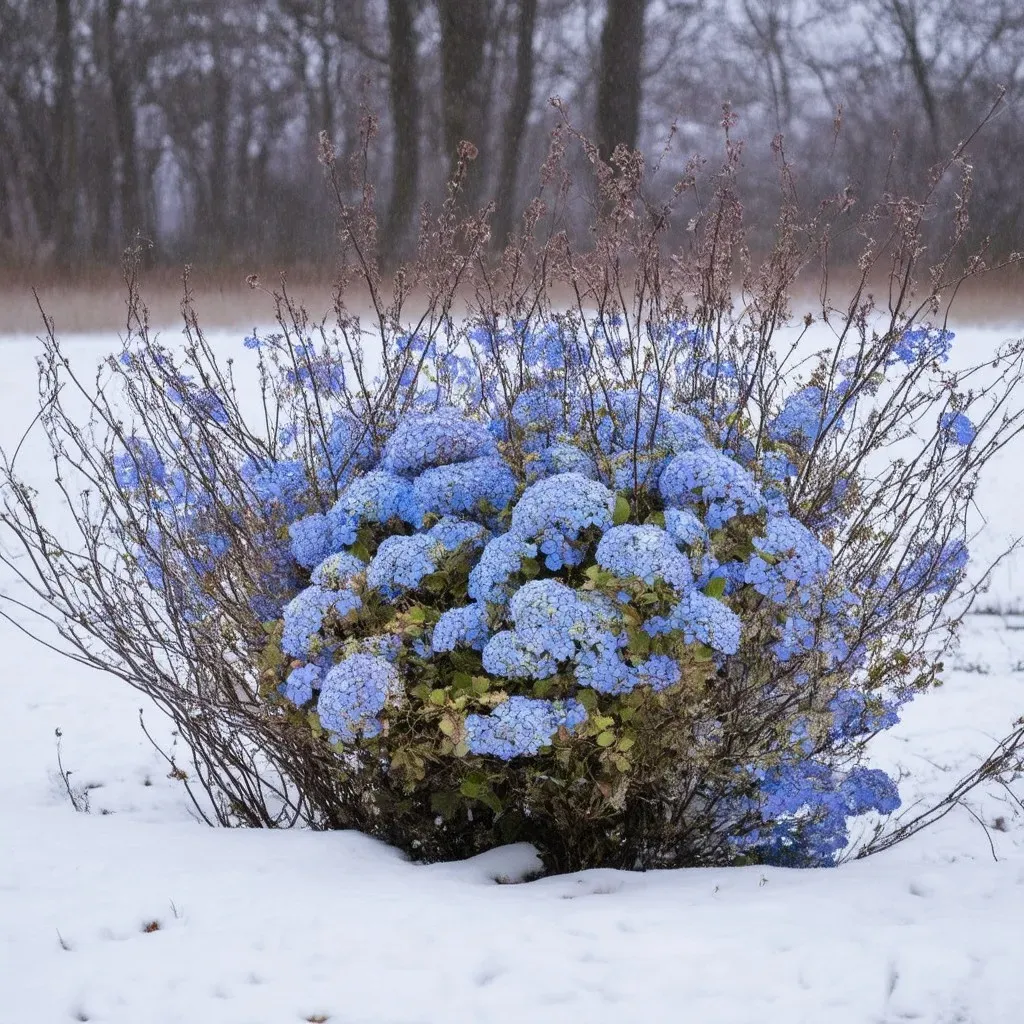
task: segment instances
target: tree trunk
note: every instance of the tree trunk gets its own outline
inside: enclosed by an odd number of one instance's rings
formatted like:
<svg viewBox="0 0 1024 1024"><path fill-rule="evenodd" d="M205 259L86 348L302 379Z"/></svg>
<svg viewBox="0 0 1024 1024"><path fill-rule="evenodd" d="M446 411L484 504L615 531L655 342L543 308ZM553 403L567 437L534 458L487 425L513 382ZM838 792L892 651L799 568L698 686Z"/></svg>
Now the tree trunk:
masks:
<svg viewBox="0 0 1024 1024"><path fill-rule="evenodd" d="M414 17L413 0L388 0L389 66L389 86L394 132L391 173L392 190L386 215L382 239L382 255L386 265L392 265L401 259L406 250L413 219L419 186L419 140L421 103L418 83L417 40Z"/></svg>
<svg viewBox="0 0 1024 1024"><path fill-rule="evenodd" d="M208 255L215 259L223 259L231 249L232 197L232 169L230 165L229 146L231 104L231 81L223 69L227 65L222 53L214 49L214 68L211 75L211 103L210 114L211 136L209 159L207 168L210 203L210 219L208 225Z"/></svg>
<svg viewBox="0 0 1024 1024"><path fill-rule="evenodd" d="M517 32L516 67L512 98L505 125L505 138L495 200L495 213L493 221L493 240L496 247L503 248L511 235L515 214L517 174L520 162L520 149L532 100L534 60L533 42L538 0L519 0Z"/></svg>
<svg viewBox="0 0 1024 1024"><path fill-rule="evenodd" d="M641 93L641 77L646 0L607 0L606 16L602 32L596 116L596 140L602 159L607 161L618 144L635 150L638 139Z"/></svg>
<svg viewBox="0 0 1024 1024"><path fill-rule="evenodd" d="M899 31L903 38L912 75L919 94L930 131L930 144L932 155L938 154L941 149L941 127L938 104L932 86L930 68L923 54L920 42L917 14L913 7L906 4L901 0L893 0L893 10Z"/></svg>
<svg viewBox="0 0 1024 1024"><path fill-rule="evenodd" d="M54 236L57 263L63 268L69 267L75 257L77 196L77 142L75 100L75 79L71 0L56 0L55 72L56 76L55 107L58 179L57 212Z"/></svg>
<svg viewBox="0 0 1024 1024"><path fill-rule="evenodd" d="M493 0L438 0L441 30L442 106L445 151L453 172L457 165L459 144L464 140L476 145L480 154L468 174L463 195L463 206L469 208L476 206L484 183L485 115L486 79L484 63L485 45Z"/></svg>
<svg viewBox="0 0 1024 1024"><path fill-rule="evenodd" d="M119 196L121 233L120 244L123 249L138 234L145 234L147 230L142 211L137 149L135 108L132 93L133 83L129 65L130 57L122 43L117 30L117 21L123 6L123 0L106 0L106 24L108 55L108 76L120 169Z"/></svg>

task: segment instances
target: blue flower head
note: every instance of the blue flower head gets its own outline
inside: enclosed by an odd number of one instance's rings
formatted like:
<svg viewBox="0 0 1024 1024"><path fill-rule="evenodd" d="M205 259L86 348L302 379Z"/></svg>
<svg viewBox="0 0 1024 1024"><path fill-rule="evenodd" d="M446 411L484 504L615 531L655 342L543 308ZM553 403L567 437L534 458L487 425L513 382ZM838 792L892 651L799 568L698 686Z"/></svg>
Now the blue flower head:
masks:
<svg viewBox="0 0 1024 1024"><path fill-rule="evenodd" d="M891 365L898 360L910 366L920 363L935 361L946 362L955 334L949 330L933 328L927 325L917 324L903 331L894 344L891 355L887 362Z"/></svg>
<svg viewBox="0 0 1024 1024"><path fill-rule="evenodd" d="M295 657L306 658L310 653L314 637L321 631L325 617L330 611L342 618L361 607L361 599L349 591L331 592L313 584L303 590L284 607L282 649L284 653Z"/></svg>
<svg viewBox="0 0 1024 1024"><path fill-rule="evenodd" d="M756 537L753 542L758 552L749 559L745 579L755 590L779 604L784 604L794 589L804 605L820 588L831 566L831 553L803 524L788 516L769 516L764 537ZM760 554L770 557L771 561L766 561Z"/></svg>
<svg viewBox="0 0 1024 1024"><path fill-rule="evenodd" d="M616 496L602 484L576 473L568 473L545 478L527 488L512 511L511 532L523 539L537 542L549 569L556 570L567 564L578 564L582 556L574 544L585 529L593 526L602 532L611 527Z"/></svg>
<svg viewBox="0 0 1024 1024"><path fill-rule="evenodd" d="M958 412L945 412L940 419L940 428L952 443L959 446L969 445L974 439L976 434L976 428L969 418L965 414Z"/></svg>
<svg viewBox="0 0 1024 1024"><path fill-rule="evenodd" d="M679 682L681 674L678 662L666 655L653 655L637 667L637 674L640 685L650 685L655 692L659 692L672 686Z"/></svg>
<svg viewBox="0 0 1024 1024"><path fill-rule="evenodd" d="M598 544L596 558L600 566L620 577L637 577L649 585L654 583L656 578L662 579L681 594L692 586L693 578L689 561L680 551L671 535L661 528L651 525L622 525L609 529Z"/></svg>
<svg viewBox="0 0 1024 1024"><path fill-rule="evenodd" d="M240 476L250 490L253 501L269 510L277 510L284 519L293 520L303 515L306 510L306 497L309 487L304 464L297 460L286 460L278 462L259 462L249 459L240 468Z"/></svg>
<svg viewBox="0 0 1024 1024"><path fill-rule="evenodd" d="M368 587L378 591L390 601L404 591L416 590L424 577L436 571L439 558L444 554L444 547L439 541L427 534L415 534L411 536L393 535L385 538L380 544L367 569L366 579Z"/></svg>
<svg viewBox="0 0 1024 1024"><path fill-rule="evenodd" d="M425 470L413 481L413 493L418 508L424 513L430 512L442 515L471 514L479 510L484 503L495 511L505 510L516 492L516 480L510 469L499 457L484 457L460 463L435 467Z"/></svg>
<svg viewBox="0 0 1024 1024"><path fill-rule="evenodd" d="M311 582L323 588L330 590L339 590L350 585L353 579L367 568L366 563L346 552L338 552L325 557L313 570L311 574Z"/></svg>
<svg viewBox="0 0 1024 1024"><path fill-rule="evenodd" d="M681 509L703 503L707 509L705 520L709 529L716 529L736 515L757 513L764 505L764 499L751 473L723 454L711 448L707 447L683 453L670 461L661 475L659 489L667 504Z"/></svg>
<svg viewBox="0 0 1024 1024"><path fill-rule="evenodd" d="M563 442L555 442L539 452L536 460L527 464L528 477L532 480L540 477L566 473L577 473L591 479L597 479L597 468L592 458L575 445Z"/></svg>
<svg viewBox="0 0 1024 1024"><path fill-rule="evenodd" d="M470 752L479 755L493 756L505 760L537 754L542 748L550 745L561 726L571 731L586 721L586 709L577 700L551 701L518 696L513 696L494 708L489 715L470 714L466 720L466 742Z"/></svg>
<svg viewBox="0 0 1024 1024"><path fill-rule="evenodd" d="M440 653L454 651L459 645L465 645L481 651L489 638L489 626L485 605L474 603L467 606L450 609L444 612L434 626L431 643L433 652Z"/></svg>
<svg viewBox="0 0 1024 1024"><path fill-rule="evenodd" d="M441 545L445 552L453 552L470 544L474 549L482 549L489 533L478 524L445 516L427 531L426 535Z"/></svg>
<svg viewBox="0 0 1024 1024"><path fill-rule="evenodd" d="M442 407L434 412L410 414L403 419L385 444L381 465L383 469L396 474L415 475L428 468L469 461L480 458L492 458L498 455L494 439L485 425L465 418L456 410L449 407Z"/></svg>
<svg viewBox="0 0 1024 1024"><path fill-rule="evenodd" d="M816 386L808 386L788 396L779 414L769 422L769 436L775 440L788 442L798 448L807 449L813 444L824 430L834 431L843 427L842 417L834 420L841 397L838 390L832 393L826 406L823 390Z"/></svg>
<svg viewBox="0 0 1024 1024"><path fill-rule="evenodd" d="M118 485L126 490L135 490L145 485L160 487L166 482L166 472L163 460L155 448L144 440L137 437L128 437L125 442L126 450L113 458L114 479Z"/></svg>
<svg viewBox="0 0 1024 1024"><path fill-rule="evenodd" d="M738 653L742 620L722 602L692 589L673 609L667 617L654 617L645 624L645 630L653 636L679 631L683 634L686 643L700 642L718 652L728 655Z"/></svg>
<svg viewBox="0 0 1024 1024"><path fill-rule="evenodd" d="M384 470L374 470L353 480L339 498L329 514L334 516L337 520L357 523L385 523L392 519L399 519L418 527L423 516L415 501L412 485L404 479Z"/></svg>
<svg viewBox="0 0 1024 1024"><path fill-rule="evenodd" d="M358 653L345 658L332 668L324 677L316 708L322 726L344 743L352 743L358 735L371 736L379 732L380 724L377 718L389 700L399 698L402 692L401 681L396 668L383 658L367 653Z"/></svg>
<svg viewBox="0 0 1024 1024"><path fill-rule="evenodd" d="M964 570L969 560L969 551L962 540L957 539L941 544L932 542L924 546L913 560L898 573L895 582L901 592L913 592L925 584L925 593L932 595L940 594L956 586L962 578Z"/></svg>
<svg viewBox="0 0 1024 1024"><path fill-rule="evenodd" d="M708 541L707 529L698 517L689 509L678 509L668 508L664 513L666 531L677 545L684 545L688 547L698 543L707 545Z"/></svg>
<svg viewBox="0 0 1024 1024"><path fill-rule="evenodd" d="M506 533L491 539L484 548L479 560L470 572L468 584L468 594L474 601L503 604L509 596L509 579L520 570L523 560L537 555L537 546L512 533Z"/></svg>
<svg viewBox="0 0 1024 1024"><path fill-rule="evenodd" d="M555 674L558 669L558 662L546 649L543 636L535 638L524 636L514 631L505 630L494 634L487 642L482 651L483 667L488 674L510 679L543 679Z"/></svg>
<svg viewBox="0 0 1024 1024"><path fill-rule="evenodd" d="M317 665L309 664L295 669L290 673L287 680L280 688L282 695L297 706L301 706L312 700L314 687L320 683L321 671Z"/></svg>
<svg viewBox="0 0 1024 1024"><path fill-rule="evenodd" d="M621 657L619 651L622 639L608 631L595 637L593 643L579 651L576 657L574 675L578 684L592 689L600 693L617 695L632 692L643 680L639 671L629 666Z"/></svg>

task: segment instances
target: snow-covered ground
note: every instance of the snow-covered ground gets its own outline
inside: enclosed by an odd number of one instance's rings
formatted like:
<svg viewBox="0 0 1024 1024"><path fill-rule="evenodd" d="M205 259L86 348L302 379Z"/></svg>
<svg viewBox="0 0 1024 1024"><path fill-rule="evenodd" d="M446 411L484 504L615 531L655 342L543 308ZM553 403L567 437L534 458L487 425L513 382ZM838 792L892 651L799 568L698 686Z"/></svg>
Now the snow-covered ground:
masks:
<svg viewBox="0 0 1024 1024"><path fill-rule="evenodd" d="M139 697L116 682L73 666L2 623L6 670L0 706L0 1024L45 1024L81 1020L142 1024L273 1024L314 1020L343 1024L456 1024L574 1022L741 1024L1017 1024L1024 1016L1024 811L998 785L978 794L934 828L886 854L831 870L713 869L638 874L598 871L506 885L536 866L530 850L514 847L462 864L419 866L359 835L211 830L192 821L186 796L138 730ZM877 764L902 767L904 805L942 793L1024 713L1024 618L974 617L943 687L909 707L900 726L877 740ZM34 412L31 341L0 340L0 443L16 441ZM978 501L988 524L981 544L993 551L1012 534L1024 475L1024 444L1002 455ZM55 728L74 791L88 798L88 813L76 813L57 774ZM115 347L112 339L68 339L68 350L92 360ZM1016 597L1012 567L996 578L992 599L1007 603ZM995 332L970 333L973 351L993 343Z"/></svg>

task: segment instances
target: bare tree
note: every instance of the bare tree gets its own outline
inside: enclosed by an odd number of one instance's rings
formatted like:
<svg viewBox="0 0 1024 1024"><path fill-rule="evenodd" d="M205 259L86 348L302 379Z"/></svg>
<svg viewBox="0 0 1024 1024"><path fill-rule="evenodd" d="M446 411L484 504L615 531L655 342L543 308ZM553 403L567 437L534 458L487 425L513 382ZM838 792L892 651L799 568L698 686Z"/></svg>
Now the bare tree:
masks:
<svg viewBox="0 0 1024 1024"><path fill-rule="evenodd" d="M402 255L409 236L419 188L419 158L421 107L418 73L418 44L413 0L388 0L389 72L389 90L394 136L392 147L391 178L391 195L383 227L382 250L387 263L392 264Z"/></svg>
<svg viewBox="0 0 1024 1024"><path fill-rule="evenodd" d="M601 36L601 49L596 118L596 140L602 157L607 161L618 144L635 149L638 140L640 123L641 78L646 0L607 0L605 21Z"/></svg>
<svg viewBox="0 0 1024 1024"><path fill-rule="evenodd" d="M501 164L495 196L495 211L492 230L494 243L499 247L504 246L511 233L515 211L517 174L521 158L521 147L533 96L534 62L534 35L537 13L537 0L518 0L516 58L515 74L511 101L505 122Z"/></svg>
<svg viewBox="0 0 1024 1024"><path fill-rule="evenodd" d="M57 159L57 221L56 228L57 260L60 265L67 266L74 257L75 237L77 154L77 139L74 56L72 35L73 31L71 0L55 0L56 17L55 30L55 60L56 94L55 125L58 142Z"/></svg>
<svg viewBox="0 0 1024 1024"><path fill-rule="evenodd" d="M495 10L495 0L438 0L441 35L441 67L443 131L445 152L453 170L457 162L460 143L466 141L473 143L480 152L486 143L488 86L485 56L488 36ZM480 160L467 179L464 192L464 202L469 206L475 205L484 185L484 161Z"/></svg>

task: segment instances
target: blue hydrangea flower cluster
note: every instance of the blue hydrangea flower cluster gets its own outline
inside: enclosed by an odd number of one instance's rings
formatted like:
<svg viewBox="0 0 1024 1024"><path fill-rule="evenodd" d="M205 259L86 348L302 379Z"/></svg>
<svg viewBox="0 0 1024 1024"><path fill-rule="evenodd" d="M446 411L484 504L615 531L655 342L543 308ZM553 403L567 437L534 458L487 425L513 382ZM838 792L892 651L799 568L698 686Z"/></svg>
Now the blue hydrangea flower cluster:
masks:
<svg viewBox="0 0 1024 1024"><path fill-rule="evenodd" d="M765 536L755 538L753 544L759 553L750 558L746 571L746 580L755 590L778 604L785 604L795 589L801 604L806 605L824 582L831 565L831 553L803 524L788 516L769 516ZM765 560L766 555L772 562Z"/></svg>
<svg viewBox="0 0 1024 1024"><path fill-rule="evenodd" d="M903 331L898 337L893 346L889 362L901 361L909 366L932 361L946 362L955 336L954 332L944 329L938 329L927 325L917 324Z"/></svg>
<svg viewBox="0 0 1024 1024"><path fill-rule="evenodd" d="M684 508L702 505L706 508L704 522L709 529L718 529L736 515L758 513L764 506L764 498L752 474L726 455L710 447L703 447L674 457L666 466L659 481L659 488L666 503L671 507Z"/></svg>
<svg viewBox="0 0 1024 1024"><path fill-rule="evenodd" d="M527 488L512 511L511 531L523 540L537 543L547 568L555 572L566 565L579 565L585 552L576 544L584 530L591 527L601 531L611 528L615 504L615 494L602 484L576 473L567 473L545 478Z"/></svg>
<svg viewBox="0 0 1024 1024"><path fill-rule="evenodd" d="M965 414L958 412L945 412L940 418L940 428L955 445L962 446L967 446L973 441L976 434L976 428L969 418Z"/></svg>
<svg viewBox="0 0 1024 1024"><path fill-rule="evenodd" d="M332 510L336 517L362 523L386 523L393 519L417 526L422 518L416 503L412 485L406 480L386 470L378 469L356 478L345 490Z"/></svg>
<svg viewBox="0 0 1024 1024"><path fill-rule="evenodd" d="M474 603L469 605L449 609L442 614L433 628L432 639L432 650L436 653L451 652L461 645L465 645L477 650L482 650L489 637L489 626L485 604Z"/></svg>
<svg viewBox="0 0 1024 1024"><path fill-rule="evenodd" d="M593 458L576 446L565 442L556 442L538 451L536 458L527 464L526 471L531 482L542 477L562 474L575 473L591 479L597 479L598 475L597 467Z"/></svg>
<svg viewBox="0 0 1024 1024"><path fill-rule="evenodd" d="M119 486L128 490L135 490L147 484L160 488L166 483L166 471L164 462L155 448L145 440L137 437L126 438L126 450L113 458L113 474L115 481Z"/></svg>
<svg viewBox="0 0 1024 1024"><path fill-rule="evenodd" d="M596 560L601 567L621 577L638 577L650 585L659 577L679 592L686 591L693 583L693 574L689 561L682 553L671 535L661 528L651 525L624 525L615 527L606 532L597 546Z"/></svg>
<svg viewBox="0 0 1024 1024"><path fill-rule="evenodd" d="M894 781L882 770L856 767L844 774L813 758L802 758L768 769L749 769L747 775L757 782L758 797L739 801L733 810L753 812L765 823L733 839L737 850L757 849L762 860L782 866L803 867L834 863L836 857L849 843L848 819L868 813L889 814L900 806L900 799Z"/></svg>
<svg viewBox="0 0 1024 1024"><path fill-rule="evenodd" d="M413 497L418 508L424 513L432 512L441 515L456 515L470 513L484 505L497 510L507 508L517 489L517 481L507 465L501 458L482 457L461 463L428 468L415 479L413 486Z"/></svg>
<svg viewBox="0 0 1024 1024"><path fill-rule="evenodd" d="M384 658L368 653L360 653L346 657L331 668L323 678L316 709L322 726L344 743L352 743L358 736L371 737L379 733L381 726L378 716L390 700L400 700L403 695L401 680L394 666Z"/></svg>
<svg viewBox="0 0 1024 1024"><path fill-rule="evenodd" d="M356 577L366 570L366 564L356 557L344 551L339 551L323 559L312 572L310 578L312 583L328 590L339 590L352 584Z"/></svg>
<svg viewBox="0 0 1024 1024"><path fill-rule="evenodd" d="M699 642L723 654L735 654L739 649L741 629L741 619L727 605L696 590L692 590L664 617L653 617L644 625L649 635L656 636L680 630L687 643Z"/></svg>
<svg viewBox="0 0 1024 1024"><path fill-rule="evenodd" d="M577 700L551 701L513 695L486 715L469 715L466 720L466 743L472 754L494 756L504 760L535 755L543 748L550 745L560 727L572 732L587 720L587 711Z"/></svg>
<svg viewBox="0 0 1024 1024"><path fill-rule="evenodd" d="M537 556L537 546L524 540L514 533L509 532L492 538L485 546L479 560L470 573L468 583L468 595L476 601L498 604L504 604L510 595L508 581L521 569L523 561Z"/></svg>
<svg viewBox="0 0 1024 1024"><path fill-rule="evenodd" d="M494 439L483 424L464 418L456 409L442 408L432 412L410 415L400 423L385 445L381 465L384 470L400 475L416 475L429 468L472 461L476 459L497 457L497 451Z"/></svg>
<svg viewBox="0 0 1024 1024"><path fill-rule="evenodd" d="M465 545L481 542L485 532L479 524L445 518L426 532L408 536L392 535L382 541L366 570L366 585L389 599L393 599L403 592L417 589L424 577L436 572L441 558Z"/></svg>
<svg viewBox="0 0 1024 1024"><path fill-rule="evenodd" d="M841 417L837 419L836 415L842 395L841 386L830 395L827 404L823 390L816 386L808 386L788 396L780 412L769 424L769 434L773 439L788 442L798 449L810 447L826 428L837 430L842 429L843 421Z"/></svg>
<svg viewBox="0 0 1024 1024"><path fill-rule="evenodd" d="M362 602L358 595L349 590L333 591L314 585L303 590L284 607L282 648L286 654L300 658L309 656L314 638L321 632L325 616L331 611L341 620L362 606Z"/></svg>
<svg viewBox="0 0 1024 1024"><path fill-rule="evenodd" d="M312 664L307 664L292 670L285 683L281 685L280 691L284 697L296 705L301 706L312 700L314 688L319 685L322 673L318 665Z"/></svg>

